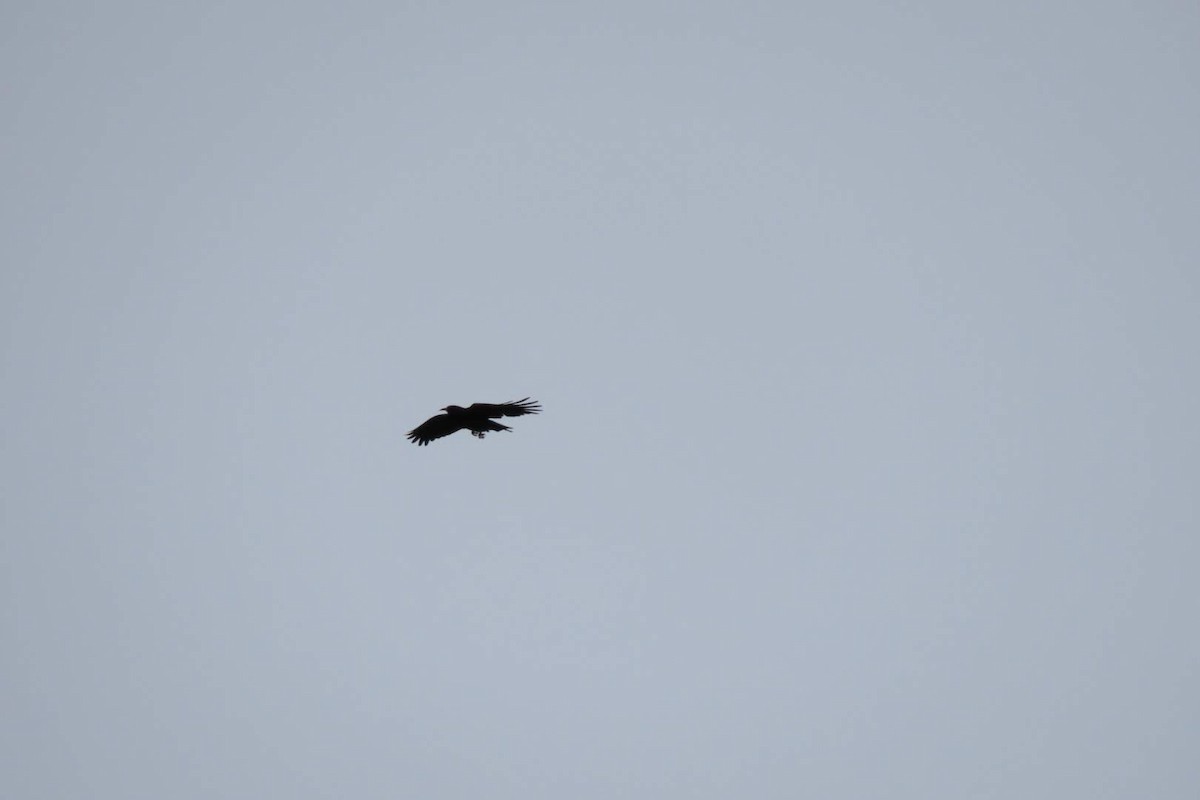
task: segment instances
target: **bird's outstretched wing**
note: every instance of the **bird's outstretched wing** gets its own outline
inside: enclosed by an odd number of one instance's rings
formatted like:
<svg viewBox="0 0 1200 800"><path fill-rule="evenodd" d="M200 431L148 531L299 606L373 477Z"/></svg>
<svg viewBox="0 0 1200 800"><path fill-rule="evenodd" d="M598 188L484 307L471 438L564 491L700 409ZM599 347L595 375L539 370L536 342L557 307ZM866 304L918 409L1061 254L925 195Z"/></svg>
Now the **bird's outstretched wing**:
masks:
<svg viewBox="0 0 1200 800"><path fill-rule="evenodd" d="M535 414L541 412L541 405L527 397L521 400L508 402L499 404L475 403L467 408L468 413L494 418L512 416L520 416L528 414Z"/></svg>
<svg viewBox="0 0 1200 800"><path fill-rule="evenodd" d="M434 440L447 436L463 428L461 421L452 417L448 414L439 414L429 419L408 433L407 438L419 445L423 446Z"/></svg>

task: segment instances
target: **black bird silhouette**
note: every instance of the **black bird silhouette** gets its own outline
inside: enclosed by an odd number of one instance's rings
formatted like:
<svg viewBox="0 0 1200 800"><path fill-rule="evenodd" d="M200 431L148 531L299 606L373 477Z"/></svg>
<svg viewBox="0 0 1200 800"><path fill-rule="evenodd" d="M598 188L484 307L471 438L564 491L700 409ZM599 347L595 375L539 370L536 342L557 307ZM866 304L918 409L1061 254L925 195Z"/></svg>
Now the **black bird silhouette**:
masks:
<svg viewBox="0 0 1200 800"><path fill-rule="evenodd" d="M475 403L465 408L455 405L451 405L443 408L444 413L432 417L408 433L407 438L418 445L423 446L436 439L442 438L462 429L470 430L473 436L483 439L488 431L511 431L510 427L493 421L494 418L535 414L541 411L541 405L527 397L521 400L497 404Z"/></svg>

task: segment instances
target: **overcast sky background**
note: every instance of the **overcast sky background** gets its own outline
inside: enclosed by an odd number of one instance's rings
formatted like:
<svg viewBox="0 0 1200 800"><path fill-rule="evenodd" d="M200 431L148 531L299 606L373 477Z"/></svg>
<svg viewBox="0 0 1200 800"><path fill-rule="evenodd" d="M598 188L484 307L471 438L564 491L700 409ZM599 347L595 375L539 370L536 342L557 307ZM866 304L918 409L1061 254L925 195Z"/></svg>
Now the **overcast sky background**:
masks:
<svg viewBox="0 0 1200 800"><path fill-rule="evenodd" d="M3 483L0 606L0 796L24 800L83 798L1194 798L1200 790L1200 507L1200 372L1200 5L1130 2L910 3L9 3L0 15ZM402 436L445 404L529 397L546 409L481 442L463 434L417 449Z"/></svg>

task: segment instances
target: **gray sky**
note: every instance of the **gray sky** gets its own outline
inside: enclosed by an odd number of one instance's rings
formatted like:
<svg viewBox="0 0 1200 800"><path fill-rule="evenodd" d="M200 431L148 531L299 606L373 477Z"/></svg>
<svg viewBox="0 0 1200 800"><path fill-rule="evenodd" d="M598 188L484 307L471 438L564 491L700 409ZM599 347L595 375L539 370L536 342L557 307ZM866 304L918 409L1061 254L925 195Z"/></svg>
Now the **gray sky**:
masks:
<svg viewBox="0 0 1200 800"><path fill-rule="evenodd" d="M1190 2L988 3L200 3L9 3L0 20L3 380L0 795L23 800L82 798L1194 798L1200 790L1198 349L1200 285L1200 7ZM463 434L416 449L402 435L444 405L532 397L546 409L481 442Z"/></svg>

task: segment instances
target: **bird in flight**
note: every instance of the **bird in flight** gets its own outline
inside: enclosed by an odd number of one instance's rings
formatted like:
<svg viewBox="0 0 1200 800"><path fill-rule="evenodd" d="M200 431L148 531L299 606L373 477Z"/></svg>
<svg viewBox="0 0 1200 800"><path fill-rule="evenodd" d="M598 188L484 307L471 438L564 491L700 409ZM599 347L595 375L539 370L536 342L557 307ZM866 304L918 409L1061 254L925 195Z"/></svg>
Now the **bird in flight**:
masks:
<svg viewBox="0 0 1200 800"><path fill-rule="evenodd" d="M473 436L483 439L488 431L510 431L511 427L492 421L496 418L540 413L541 405L527 397L521 400L497 404L475 403L465 408L455 405L451 405L441 409L444 413L430 418L407 434L407 438L421 446L427 445L432 441L449 435L459 430L465 429L470 430Z"/></svg>

